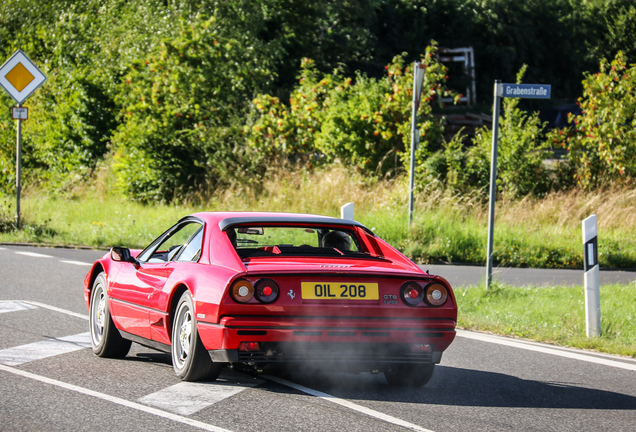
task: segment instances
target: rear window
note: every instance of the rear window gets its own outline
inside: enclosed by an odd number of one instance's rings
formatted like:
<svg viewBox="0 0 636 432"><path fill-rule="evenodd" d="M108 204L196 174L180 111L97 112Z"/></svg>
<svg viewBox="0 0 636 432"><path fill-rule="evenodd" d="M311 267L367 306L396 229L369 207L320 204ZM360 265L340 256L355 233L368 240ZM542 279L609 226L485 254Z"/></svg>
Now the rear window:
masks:
<svg viewBox="0 0 636 432"><path fill-rule="evenodd" d="M273 227L269 226L241 226L226 229L227 234L241 257L258 256L292 255L301 256L342 256L369 255L362 251L360 244L354 232L345 229L341 229L294 226Z"/></svg>

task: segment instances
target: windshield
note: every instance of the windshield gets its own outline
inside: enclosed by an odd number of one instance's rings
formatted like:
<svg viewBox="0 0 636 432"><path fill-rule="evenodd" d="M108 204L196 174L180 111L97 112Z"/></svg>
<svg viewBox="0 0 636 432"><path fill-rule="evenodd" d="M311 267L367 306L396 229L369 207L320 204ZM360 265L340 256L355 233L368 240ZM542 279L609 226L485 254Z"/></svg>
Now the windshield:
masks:
<svg viewBox="0 0 636 432"><path fill-rule="evenodd" d="M343 229L286 226L282 227L242 226L233 228L229 228L225 231L241 257L286 255L307 256L344 256L367 255L360 247L358 240L353 232Z"/></svg>

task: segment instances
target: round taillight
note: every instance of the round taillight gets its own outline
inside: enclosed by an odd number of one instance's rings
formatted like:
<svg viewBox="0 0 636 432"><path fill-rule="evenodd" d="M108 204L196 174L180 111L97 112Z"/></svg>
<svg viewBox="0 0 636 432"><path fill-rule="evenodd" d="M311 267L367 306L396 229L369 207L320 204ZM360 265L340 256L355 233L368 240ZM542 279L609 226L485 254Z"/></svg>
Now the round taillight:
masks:
<svg viewBox="0 0 636 432"><path fill-rule="evenodd" d="M443 305L446 301L448 297L448 293L446 288L442 285L438 283L434 283L427 286L425 290L426 296L425 298L427 303L432 306L439 306Z"/></svg>
<svg viewBox="0 0 636 432"><path fill-rule="evenodd" d="M270 303L274 301L278 298L279 292L279 288L276 282L271 279L266 278L258 281L255 285L255 296L260 302L265 303Z"/></svg>
<svg viewBox="0 0 636 432"><path fill-rule="evenodd" d="M252 284L247 280L243 279L239 279L233 283L230 292L232 298L236 301L240 303L246 303L253 298L254 294L254 288Z"/></svg>
<svg viewBox="0 0 636 432"><path fill-rule="evenodd" d="M406 304L410 306L415 306L423 300L424 296L424 291L418 283L414 282L408 282L403 284L400 291L402 300Z"/></svg>

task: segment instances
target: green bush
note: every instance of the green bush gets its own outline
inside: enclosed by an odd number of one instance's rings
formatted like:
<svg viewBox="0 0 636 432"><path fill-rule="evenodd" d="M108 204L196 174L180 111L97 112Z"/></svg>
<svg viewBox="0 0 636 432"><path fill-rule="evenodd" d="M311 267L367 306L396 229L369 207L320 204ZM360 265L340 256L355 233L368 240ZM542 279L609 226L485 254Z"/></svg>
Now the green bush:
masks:
<svg viewBox="0 0 636 432"><path fill-rule="evenodd" d="M548 138L556 145L560 145L568 150L568 158L575 172L575 179L579 186L590 189L603 184L627 182L633 182L636 177L636 96L633 91L636 84L636 65L628 65L624 54L620 51L613 61L602 60L599 73L586 75L584 83L584 95L579 101L583 114L573 119L574 127L553 131Z"/></svg>
<svg viewBox="0 0 636 432"><path fill-rule="evenodd" d="M133 62L119 88L119 95L115 100L122 106L121 124L112 137L115 149L114 166L120 185L128 195L144 201L155 200L171 201L178 196L194 192L203 187L214 187L221 178L230 176L236 142L231 138L239 134L246 97L261 84L273 78L265 60L259 57L259 43L247 34L228 35L219 25L214 17L197 16L189 21L182 20L180 36L164 40L142 60Z"/></svg>
<svg viewBox="0 0 636 432"><path fill-rule="evenodd" d="M499 135L497 169L498 190L513 198L521 197L531 194L540 196L548 192L552 184L551 175L543 165L549 146L542 137L541 132L543 125L536 112L531 115L518 108L519 98L504 98L503 103L503 111L499 121ZM471 146L467 146L461 130L450 142L445 142L442 149L432 156L419 160L418 167L419 179L423 184L438 182L450 190L467 193L472 190L485 191L490 182L490 165L492 142L492 129L487 126L477 131ZM525 64L516 77L519 84L526 70Z"/></svg>
<svg viewBox="0 0 636 432"><path fill-rule="evenodd" d="M344 76L337 70L330 74L322 74L316 70L314 62L308 59L303 61L299 84L292 93L288 105L269 95L259 95L254 101L253 122L245 128L249 144L270 157L283 156L311 158L311 163L332 162L336 160L367 172L387 173L402 167L402 160L408 164L408 156L404 150L410 147L410 130L412 95L413 65L405 66L405 55L395 57L392 63L386 66L387 76L378 80L358 74L355 80ZM421 139L420 154L430 154L429 147L441 141L442 122L432 115L431 102L442 94L448 94L444 87L446 68L437 61L435 44L428 47L422 61L426 68L418 119Z"/></svg>

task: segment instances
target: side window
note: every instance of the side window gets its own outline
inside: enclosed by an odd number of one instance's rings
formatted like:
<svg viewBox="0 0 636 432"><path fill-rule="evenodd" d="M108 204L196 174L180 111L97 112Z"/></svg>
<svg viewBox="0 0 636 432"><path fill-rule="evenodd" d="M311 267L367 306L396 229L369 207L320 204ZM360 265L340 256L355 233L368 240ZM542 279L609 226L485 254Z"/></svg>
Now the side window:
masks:
<svg viewBox="0 0 636 432"><path fill-rule="evenodd" d="M203 236L203 227L201 227L194 236L184 248L182 252L177 256L177 261L186 261L184 262L198 261L201 252L201 248Z"/></svg>
<svg viewBox="0 0 636 432"><path fill-rule="evenodd" d="M150 263L156 263L167 262L173 259L180 251L183 245L201 228L201 224L196 222L187 222L177 226L166 234L158 243L155 241L156 245L152 245L142 252L138 258L140 261L144 261Z"/></svg>

